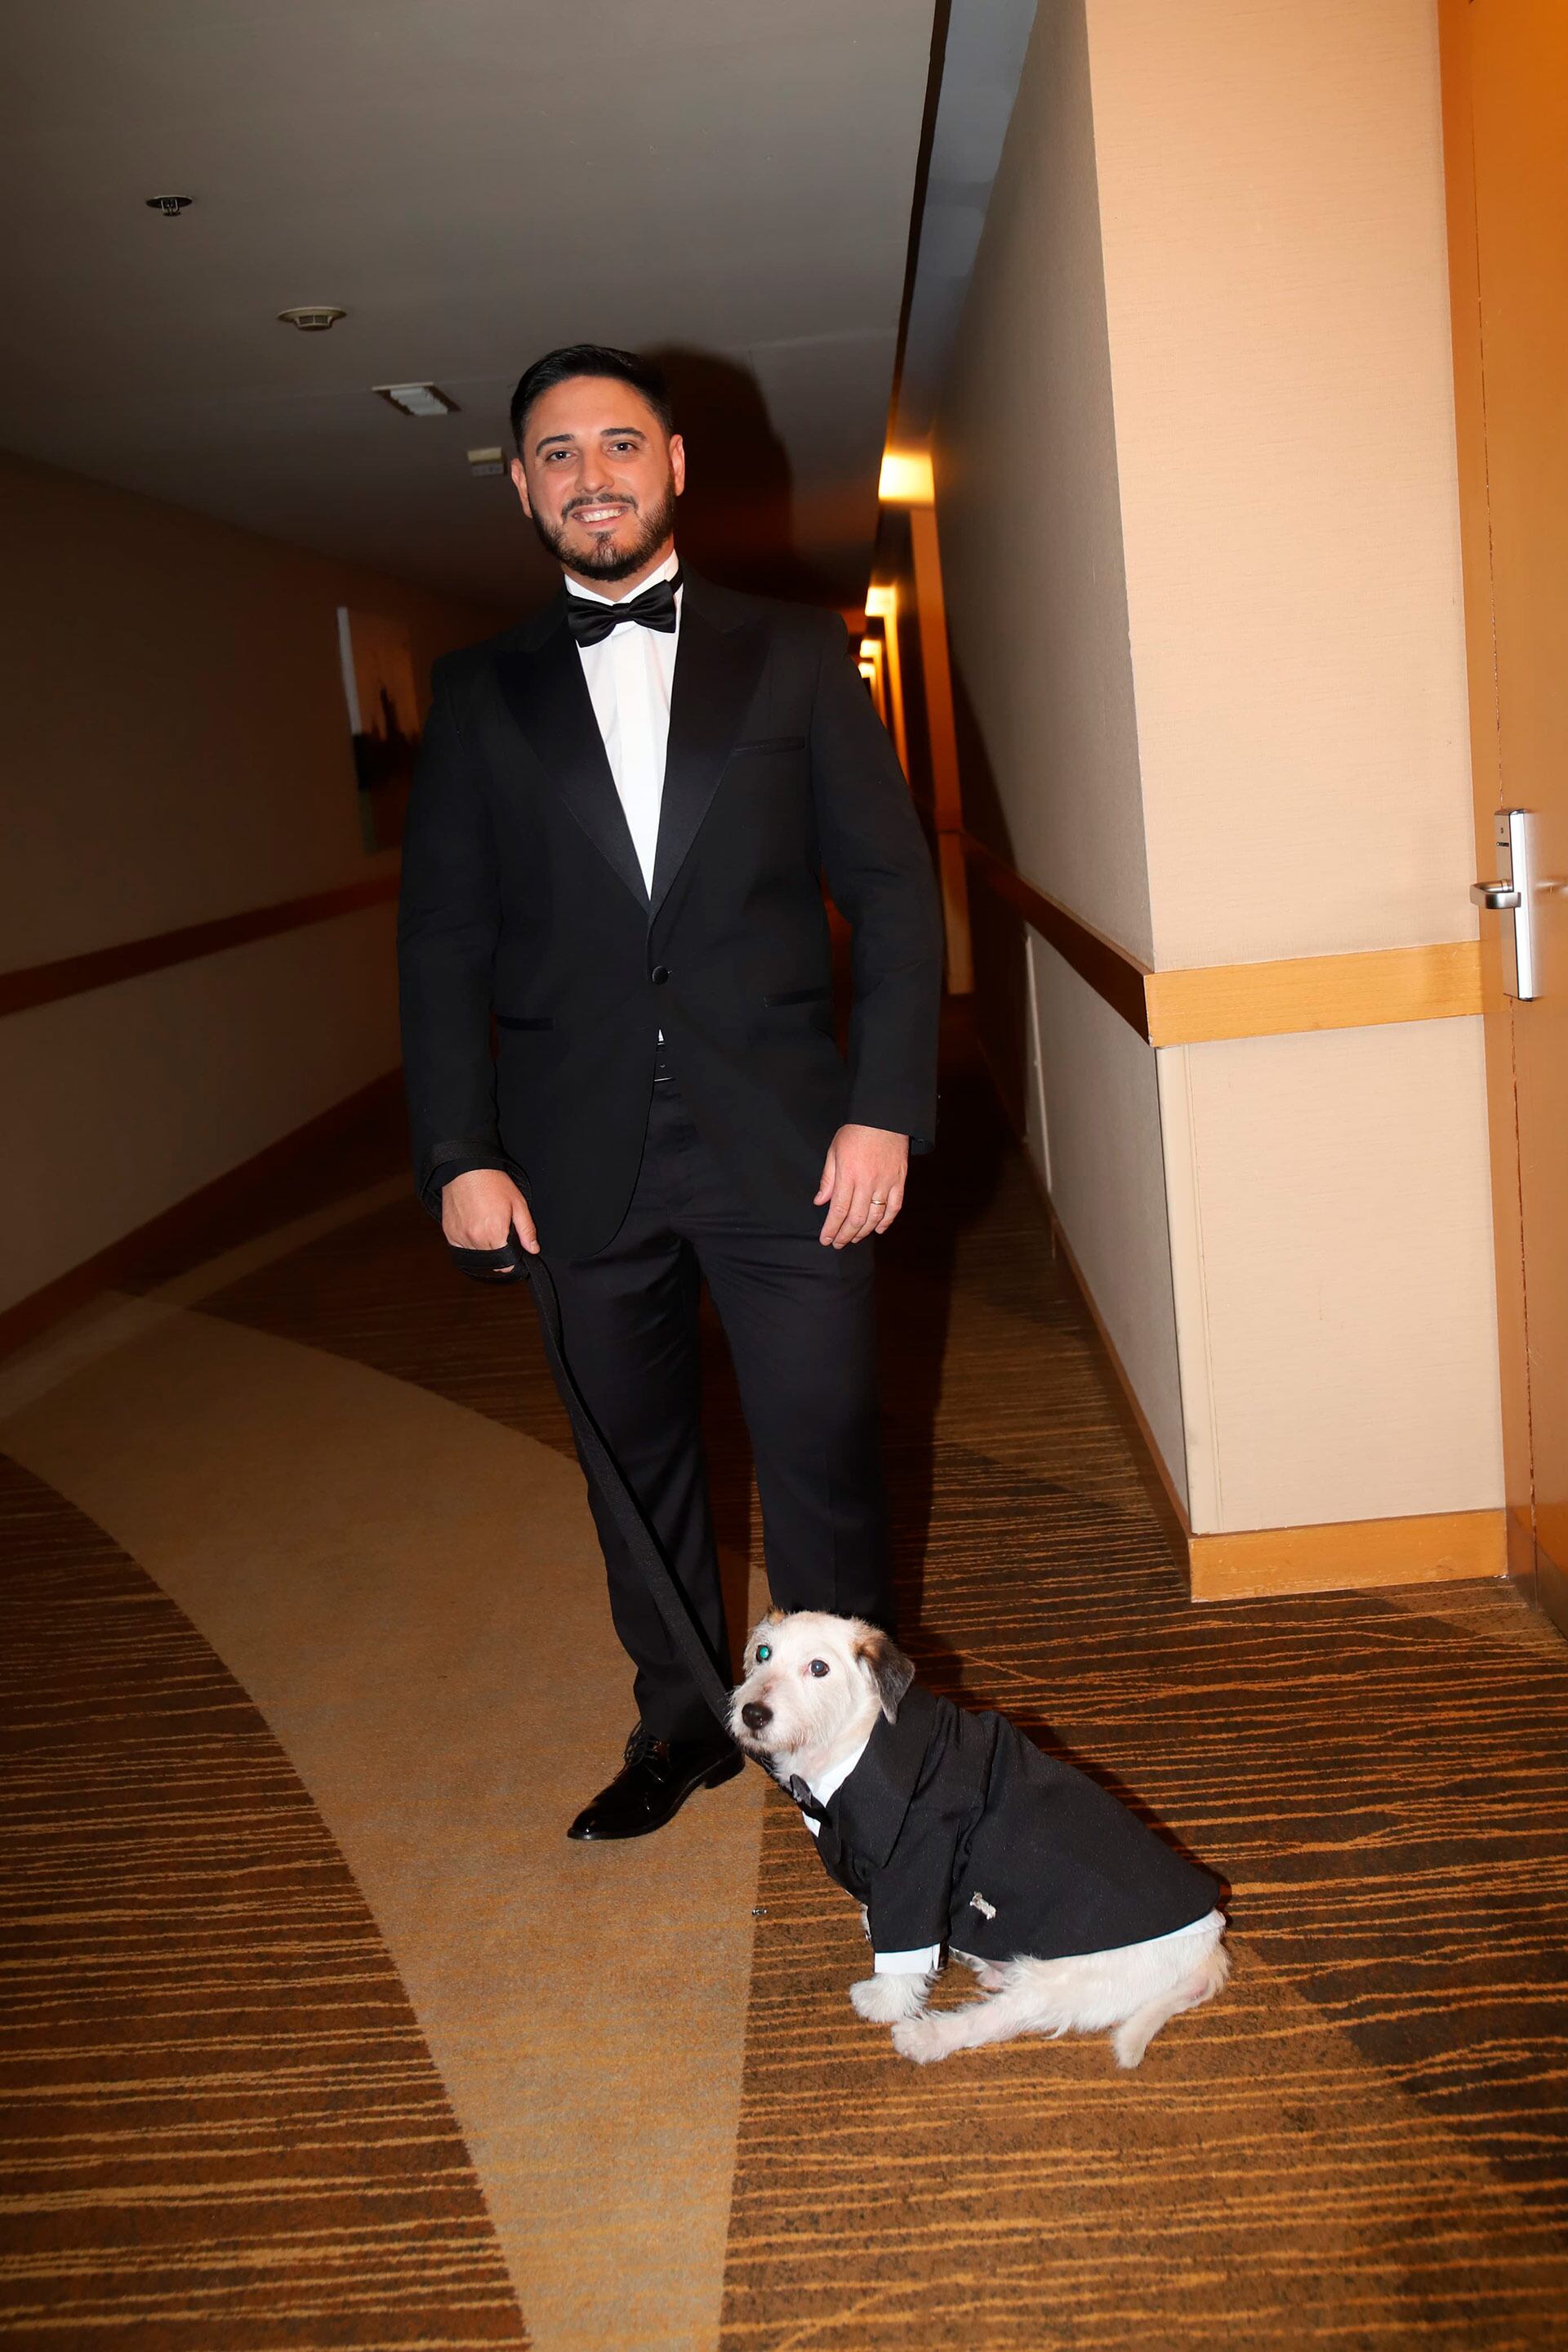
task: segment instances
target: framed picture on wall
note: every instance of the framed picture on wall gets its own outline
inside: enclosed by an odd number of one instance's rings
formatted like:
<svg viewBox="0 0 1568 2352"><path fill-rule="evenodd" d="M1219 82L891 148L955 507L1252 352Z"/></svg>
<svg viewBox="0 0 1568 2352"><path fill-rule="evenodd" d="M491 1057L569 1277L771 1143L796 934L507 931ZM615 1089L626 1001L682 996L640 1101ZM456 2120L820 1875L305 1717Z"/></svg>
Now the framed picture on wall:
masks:
<svg viewBox="0 0 1568 2352"><path fill-rule="evenodd" d="M408 625L402 622L339 606L337 613L341 661L349 720L363 840L367 853L399 847L419 735L418 707Z"/></svg>

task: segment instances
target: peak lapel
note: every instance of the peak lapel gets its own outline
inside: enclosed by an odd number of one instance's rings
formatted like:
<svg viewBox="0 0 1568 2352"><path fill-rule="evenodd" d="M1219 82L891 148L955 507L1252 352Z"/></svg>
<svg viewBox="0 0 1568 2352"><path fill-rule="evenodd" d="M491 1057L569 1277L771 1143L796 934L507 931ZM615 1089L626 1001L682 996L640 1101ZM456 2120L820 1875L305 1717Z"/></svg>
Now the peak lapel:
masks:
<svg viewBox="0 0 1568 2352"><path fill-rule="evenodd" d="M721 625L695 580L685 592L672 692L669 728L649 918L657 914L700 831L765 659L765 639L755 622L727 628Z"/></svg>
<svg viewBox="0 0 1568 2352"><path fill-rule="evenodd" d="M905 1819L943 1703L917 1684L907 1692L893 1724L879 1717L862 1759L828 1804L829 1818L846 1846L884 1866Z"/></svg>
<svg viewBox="0 0 1568 2352"><path fill-rule="evenodd" d="M520 646L500 657L500 681L510 711L552 785L574 817L646 910L648 900L642 872L605 753L575 645L557 607L552 626L548 612Z"/></svg>

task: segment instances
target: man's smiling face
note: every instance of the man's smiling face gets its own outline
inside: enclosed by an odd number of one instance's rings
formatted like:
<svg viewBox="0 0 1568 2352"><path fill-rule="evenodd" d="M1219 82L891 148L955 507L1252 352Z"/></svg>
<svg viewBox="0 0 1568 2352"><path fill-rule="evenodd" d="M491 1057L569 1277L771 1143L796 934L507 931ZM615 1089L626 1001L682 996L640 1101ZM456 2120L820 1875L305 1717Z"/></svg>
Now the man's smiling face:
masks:
<svg viewBox="0 0 1568 2352"><path fill-rule="evenodd" d="M541 540L566 572L591 584L629 583L661 562L672 546L676 499L684 486L684 449L679 435L668 435L659 418L633 387L615 378L581 375L542 392L523 420L521 454L510 467L517 493Z"/></svg>

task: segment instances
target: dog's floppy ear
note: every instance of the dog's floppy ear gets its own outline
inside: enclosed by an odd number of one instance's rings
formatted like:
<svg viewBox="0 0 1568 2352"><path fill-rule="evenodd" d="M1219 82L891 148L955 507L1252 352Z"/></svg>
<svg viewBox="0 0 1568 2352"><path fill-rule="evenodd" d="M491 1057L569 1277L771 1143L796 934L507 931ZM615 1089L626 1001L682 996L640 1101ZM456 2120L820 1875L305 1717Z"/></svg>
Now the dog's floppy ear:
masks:
<svg viewBox="0 0 1568 2352"><path fill-rule="evenodd" d="M856 1655L867 1669L877 1690L882 1713L890 1723L896 1720L900 1704L914 1678L913 1664L881 1629L871 1629L857 1645Z"/></svg>

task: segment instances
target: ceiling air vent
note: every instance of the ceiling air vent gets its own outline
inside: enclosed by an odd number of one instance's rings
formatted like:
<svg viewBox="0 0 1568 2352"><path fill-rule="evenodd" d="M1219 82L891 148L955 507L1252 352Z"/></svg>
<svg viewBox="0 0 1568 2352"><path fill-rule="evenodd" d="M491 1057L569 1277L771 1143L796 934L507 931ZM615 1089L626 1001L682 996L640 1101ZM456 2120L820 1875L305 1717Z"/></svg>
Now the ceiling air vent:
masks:
<svg viewBox="0 0 1568 2352"><path fill-rule="evenodd" d="M504 472L503 453L500 446L470 449L466 453L470 474L476 478L499 477Z"/></svg>
<svg viewBox="0 0 1568 2352"><path fill-rule="evenodd" d="M416 383L376 385L371 388L376 394L405 414L416 418L437 417L458 411L458 403L434 384Z"/></svg>

